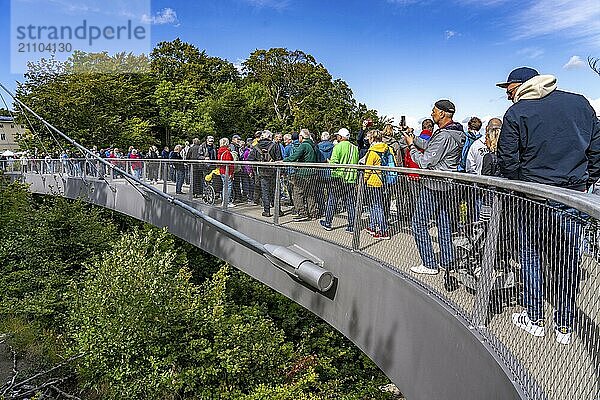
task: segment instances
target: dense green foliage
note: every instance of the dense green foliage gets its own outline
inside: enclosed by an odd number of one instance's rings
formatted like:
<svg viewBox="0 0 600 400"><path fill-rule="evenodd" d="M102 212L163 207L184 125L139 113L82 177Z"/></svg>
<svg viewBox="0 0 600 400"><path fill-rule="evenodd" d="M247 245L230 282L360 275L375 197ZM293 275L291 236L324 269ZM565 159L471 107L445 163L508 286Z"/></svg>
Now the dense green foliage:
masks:
<svg viewBox="0 0 600 400"><path fill-rule="evenodd" d="M86 354L80 365L81 376L90 387L105 391L103 398L133 398L160 399L181 397L187 394L207 397L215 393L225 393L232 398L243 391L262 383L280 380L276 372L291 357L291 344L284 342L284 334L252 306L238 310L228 306L225 296L227 268L223 268L201 287L190 282L191 275L184 255L175 251L173 240L164 232L154 230L144 234L137 232L123 237L81 285L71 317L71 330L74 336L76 353Z"/></svg>
<svg viewBox="0 0 600 400"><path fill-rule="evenodd" d="M354 399L386 398L377 388L388 380L357 348L309 312L240 272L230 270L215 258L160 231L118 215L59 198L34 198L22 185L0 185L0 334L8 332L12 346L41 369L73 355L83 355L70 366L72 389L85 398ZM74 53L65 63L50 58L30 65L24 83L18 87L18 97L51 123L85 146L135 146L145 151L152 144L171 144L206 135L248 134L266 128L284 133L308 127L311 131L336 130L344 126L356 132L364 117L378 118L376 112L357 102L346 82L335 78L308 53L280 48L253 51L239 70L230 62L206 54L193 45L177 40L159 43L149 56ZM42 126L33 125L30 148L43 146L40 150L57 148Z"/></svg>
<svg viewBox="0 0 600 400"><path fill-rule="evenodd" d="M80 279L84 272L83 263L94 259L103 252L111 248L111 242L116 235L116 229L101 216L102 212L88 207L79 202L72 202L56 197L34 199L23 185L16 183L10 184L0 176L0 332L6 331L17 332L14 343L31 361L42 364L59 356L60 341L71 301L68 290L69 286Z"/></svg>
<svg viewBox="0 0 600 400"><path fill-rule="evenodd" d="M143 149L152 144L171 144L208 135L229 136L234 133L250 134L259 129L269 129L285 133L305 127L315 132L336 130L343 127L356 131L364 117L376 118L378 114L355 100L351 89L343 80L333 78L324 66L303 51L280 48L254 51L243 63L240 71L229 61L210 56L193 45L177 39L170 42L160 42L148 57L119 54L111 56L105 53L91 54L77 52L64 63L52 59L30 64L24 84L18 87L18 97L55 126L86 146L136 146ZM36 147L45 136L40 134L31 147ZM37 132L44 132L41 126L37 126ZM53 146L46 138L46 147Z"/></svg>
<svg viewBox="0 0 600 400"><path fill-rule="evenodd" d="M125 217L57 197L33 198L21 184L8 184L0 178L0 332L9 334L9 342L36 372L47 368L73 355L83 354L65 373L74 374L67 389L83 398L116 398L328 399L375 399L386 398L377 388L388 380L358 349L309 312L240 272L231 270L218 260L160 230L143 226Z"/></svg>
<svg viewBox="0 0 600 400"><path fill-rule="evenodd" d="M100 212L92 209L79 202L73 203L61 198L34 199L19 183L8 185L5 180L0 180L0 263L3 272L0 276L0 320L15 316L27 319L34 319L49 328L59 328L64 321L66 302L70 301L60 294L61 289L79 278L83 272L82 263L94 258L111 247L111 240L116 236L116 230L102 218Z"/></svg>

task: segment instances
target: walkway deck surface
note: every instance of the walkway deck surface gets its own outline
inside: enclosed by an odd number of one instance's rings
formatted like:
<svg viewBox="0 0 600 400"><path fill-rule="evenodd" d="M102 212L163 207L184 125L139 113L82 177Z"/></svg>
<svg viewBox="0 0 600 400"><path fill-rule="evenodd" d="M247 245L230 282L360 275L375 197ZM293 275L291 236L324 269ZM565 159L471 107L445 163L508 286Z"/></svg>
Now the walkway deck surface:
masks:
<svg viewBox="0 0 600 400"><path fill-rule="evenodd" d="M548 399L600 399L600 303L598 299L600 284L600 264L589 255L584 255L582 263L583 277L578 298L579 320L570 345L561 345L555 341L551 316L553 307L546 302L546 337L535 337L515 327L511 321L511 314L522 310L521 306L514 303L505 306L499 314L491 315L486 328L480 328L500 357L510 364L529 388L531 398ZM469 318L474 309L475 295L462 285L455 291L450 292L445 289L443 272L435 276L419 275L410 272L410 268L421 263L408 221L396 220L391 225L392 240L376 240L362 228L360 234L360 243L358 251L381 262L387 266L410 276L448 302L461 314ZM327 231L321 227L318 220L294 223L289 206L282 206L283 211L288 213L279 218L278 226L299 232L337 244L343 249L352 251L353 234L346 232L347 217L345 213L335 215L332 225L333 230ZM228 208L228 212L239 214L272 224L274 218L261 216L262 206L238 204L233 208ZM361 214L360 227L365 228L368 223L368 209ZM430 232L434 240L434 251L439 251L436 239L436 229L433 225ZM168 184L168 193L175 194L174 185ZM193 203L200 209L203 205L194 199ZM188 195L177 195L183 200L188 200ZM524 372L516 363L526 367ZM514 263L517 275L519 265ZM163 185L156 185L161 190Z"/></svg>

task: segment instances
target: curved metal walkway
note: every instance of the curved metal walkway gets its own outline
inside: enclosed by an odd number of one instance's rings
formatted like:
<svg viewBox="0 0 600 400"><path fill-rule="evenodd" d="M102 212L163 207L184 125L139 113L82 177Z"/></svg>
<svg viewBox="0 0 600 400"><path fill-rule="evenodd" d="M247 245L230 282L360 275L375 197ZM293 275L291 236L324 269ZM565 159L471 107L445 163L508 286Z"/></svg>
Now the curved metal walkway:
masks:
<svg viewBox="0 0 600 400"><path fill-rule="evenodd" d="M412 274L408 269L420 262L409 223L402 221L400 197L395 197L391 205L392 240L377 240L361 229L354 235L345 232L347 215L343 209L334 216L332 232L323 230L317 221L294 223L289 215L272 218L263 217L258 206L242 205L232 208L205 205L187 195L175 195L174 184L167 182L154 186L170 194L162 198L148 188L119 179L69 176L62 173L22 173L20 178L31 186L32 192L76 198L120 212L159 227L167 227L173 234L228 262L313 312L347 337L370 357L409 399L560 399L564 398L597 399L600 393L600 325L598 293L600 286L600 266L591 253L582 257L581 267L584 272L578 298L579 318L572 343L567 346L556 343L552 334L539 339L515 328L509 316L522 308L511 302L501 305L496 316L489 307L496 272L483 267L476 287L463 286L448 292L443 274L423 277ZM334 278L332 289L322 292L279 266L271 259L244 246L205 219L193 215L190 211L172 204L173 197L259 243L284 247L330 272ZM548 198L566 203L588 213L595 225L600 214L597 198L555 190ZM487 178L469 178L478 198L496 193L493 185L503 184ZM359 202L360 216L355 226L362 228L369 218L369 208ZM484 248L495 248L498 236L487 233ZM503 202L492 202L492 215L497 214L497 207L515 194L506 194ZM538 195L554 189L540 187L533 191ZM526 191L529 186L517 184L512 190ZM280 179L289 167L278 167ZM484 260L497 254L483 251ZM454 238L456 247L465 237ZM551 315L550 304L546 304L547 315ZM457 178L456 174L446 174L448 179ZM530 200L525 200L526 206L533 207Z"/></svg>

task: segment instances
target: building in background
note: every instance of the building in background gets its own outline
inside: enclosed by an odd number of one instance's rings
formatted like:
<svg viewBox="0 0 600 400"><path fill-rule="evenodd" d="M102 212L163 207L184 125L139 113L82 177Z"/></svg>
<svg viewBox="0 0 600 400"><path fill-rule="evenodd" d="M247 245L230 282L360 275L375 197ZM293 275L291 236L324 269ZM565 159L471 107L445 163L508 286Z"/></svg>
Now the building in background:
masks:
<svg viewBox="0 0 600 400"><path fill-rule="evenodd" d="M14 152L19 150L19 146L17 142L20 135L25 132L25 127L16 123L12 117L0 116L0 153L4 151L9 150Z"/></svg>

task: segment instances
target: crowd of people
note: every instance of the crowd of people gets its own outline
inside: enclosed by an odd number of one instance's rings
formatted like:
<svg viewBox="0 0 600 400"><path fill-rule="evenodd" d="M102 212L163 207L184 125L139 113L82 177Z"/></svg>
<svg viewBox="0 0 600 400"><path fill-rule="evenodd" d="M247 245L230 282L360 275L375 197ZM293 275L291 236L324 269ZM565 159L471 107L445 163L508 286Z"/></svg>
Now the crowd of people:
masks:
<svg viewBox="0 0 600 400"><path fill-rule="evenodd" d="M467 206L466 223L481 218L482 210L489 202L485 195L468 196L446 180L389 168L369 170L368 166L395 167L485 175L556 186L582 192L591 191L600 178L600 122L589 102L582 96L558 90L554 76L540 74L531 68L521 67L511 72L507 81L497 85L506 89L507 98L513 102L503 119L491 118L484 129L481 118L471 117L466 129L453 119L457 108L449 99L436 101L430 117L421 122L421 132L389 124L378 130L369 119L363 122L354 142L348 129L342 128L333 134L323 132L317 136L306 129L284 135L262 129L244 140L240 135L221 138L216 145L213 135L159 150L153 145L143 154L131 146L125 155L119 148L91 150L97 155L131 172L134 176L156 182L164 176L176 183L176 193L181 194L186 181L194 195L200 197L209 175L217 193L223 193L222 204L231 207L244 203L262 206L262 216L271 217L274 206L290 205L289 210L279 209L279 214L292 213L294 222L317 220L323 229L332 231L334 215L345 212L344 231L352 235L357 228L356 217L364 212L357 209L357 194L362 190L369 221L365 229L374 239L385 240L391 237L390 221L393 202L398 216L410 224L422 263L411 268L412 273L430 275L455 268L456 258L452 235L456 231L459 209L456 199ZM512 315L513 324L535 336L545 336L543 305L544 295L541 268L543 255L554 254L542 238L550 229L555 238L561 238L569 250L549 261L556 264L556 286L559 291L554 317L556 341L569 344L575 316L575 298L579 285L581 222L587 217L576 210L557 203L549 202L548 224L544 233L533 216L526 212L519 216L515 233L524 286L525 311ZM431 221L436 221L440 256L436 258L430 233ZM329 168L285 166L287 162L312 164L327 163ZM219 161L247 161L253 164L220 164ZM168 163L147 162L145 174L143 160L169 160ZM63 153L60 160L66 160L73 155ZM365 168L348 168L343 165L361 165ZM201 159L205 163L183 163ZM86 168L77 164L68 168Z"/></svg>

